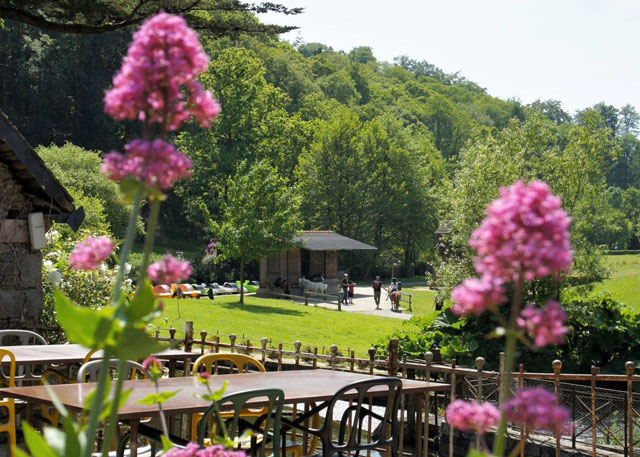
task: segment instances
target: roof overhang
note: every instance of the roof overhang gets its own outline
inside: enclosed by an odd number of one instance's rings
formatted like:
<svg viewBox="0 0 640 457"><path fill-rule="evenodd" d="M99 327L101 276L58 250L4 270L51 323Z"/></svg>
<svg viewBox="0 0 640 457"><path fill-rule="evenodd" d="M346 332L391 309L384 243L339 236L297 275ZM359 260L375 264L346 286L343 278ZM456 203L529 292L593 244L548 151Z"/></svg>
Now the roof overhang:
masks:
<svg viewBox="0 0 640 457"><path fill-rule="evenodd" d="M377 248L368 244L359 241L336 233L331 231L308 231L299 236L294 239L295 243L304 249L312 251L328 251L351 250L377 250Z"/></svg>

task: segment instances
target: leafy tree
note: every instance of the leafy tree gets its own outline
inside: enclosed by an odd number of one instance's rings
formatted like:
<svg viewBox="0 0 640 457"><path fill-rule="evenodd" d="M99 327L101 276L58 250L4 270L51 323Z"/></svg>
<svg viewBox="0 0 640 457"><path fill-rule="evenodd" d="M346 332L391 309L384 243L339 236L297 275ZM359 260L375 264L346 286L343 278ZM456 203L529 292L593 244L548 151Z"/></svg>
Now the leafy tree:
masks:
<svg viewBox="0 0 640 457"><path fill-rule="evenodd" d="M97 34L116 30L139 24L145 19L162 11L185 16L191 27L212 34L219 35L242 32L247 33L283 33L296 28L289 26L265 25L260 23L254 18L253 13L275 12L290 15L302 13L302 8L287 8L282 5L267 2L259 4L248 4L235 0L135 0L131 1L117 0L98 2L79 2L72 0L59 0L55 2L48 0L0 0L0 18L15 20L46 31L51 32L83 34Z"/></svg>
<svg viewBox="0 0 640 457"><path fill-rule="evenodd" d="M527 106L528 109L541 114L556 124L571 123L571 115L562 108L562 104L559 100L544 100L546 101L537 100Z"/></svg>
<svg viewBox="0 0 640 457"><path fill-rule="evenodd" d="M376 60L371 47L365 46L361 46L352 49L348 54L349 58L358 63L365 64L371 62L375 62Z"/></svg>
<svg viewBox="0 0 640 457"><path fill-rule="evenodd" d="M243 161L234 176L228 180L228 198L222 210L222 221L216 229L219 240L218 261L231 258L240 260L240 283L244 284L244 268L247 263L281 251L291 246L294 238L299 232L299 200L294 191L269 163L266 159L251 165ZM241 287L240 303L244 304L244 293Z"/></svg>

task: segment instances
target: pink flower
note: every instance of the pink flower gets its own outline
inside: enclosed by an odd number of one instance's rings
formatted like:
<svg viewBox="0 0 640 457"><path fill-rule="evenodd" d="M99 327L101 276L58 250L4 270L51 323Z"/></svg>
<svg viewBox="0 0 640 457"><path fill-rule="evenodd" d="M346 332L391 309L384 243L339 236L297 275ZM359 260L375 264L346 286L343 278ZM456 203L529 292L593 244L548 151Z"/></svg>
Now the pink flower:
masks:
<svg viewBox="0 0 640 457"><path fill-rule="evenodd" d="M223 445L215 445L206 447L201 449L197 444L192 442L187 445L185 449L174 448L163 454L166 457L247 457L244 451L227 450Z"/></svg>
<svg viewBox="0 0 640 457"><path fill-rule="evenodd" d="M145 182L148 186L163 189L169 189L174 181L180 178L187 177L192 166L190 159L185 155L177 151L173 145L161 140L147 141L136 139L125 145L125 155L115 152L111 152L104 157L102 172L113 181L120 181L128 177Z"/></svg>
<svg viewBox="0 0 640 457"><path fill-rule="evenodd" d="M181 261L167 254L163 260L152 264L147 269L147 273L149 278L156 283L167 284L177 283L184 279L188 278L192 272L192 268L188 261Z"/></svg>
<svg viewBox="0 0 640 457"><path fill-rule="evenodd" d="M515 396L504 402L502 408L508 420L528 427L532 430L536 430L541 429L559 433L565 432L570 429L569 418L569 413L566 408L557 405L555 395L541 388L533 388L518 391Z"/></svg>
<svg viewBox="0 0 640 457"><path fill-rule="evenodd" d="M560 199L552 194L548 185L543 182L535 181L527 185L520 180L509 187L500 189L500 197L492 202L487 209L487 215L480 227L473 232L469 244L479 253L474 263L479 274L498 277L506 281L519 278L529 280L540 278L569 268L573 259L568 230L571 220L562 209Z"/></svg>
<svg viewBox="0 0 640 457"><path fill-rule="evenodd" d="M204 380L207 380L211 378L211 374L209 372L206 371L198 373L198 376Z"/></svg>
<svg viewBox="0 0 640 457"><path fill-rule="evenodd" d="M209 91L203 91L199 83L192 81L208 68L209 58L203 51L197 34L187 26L183 18L161 12L145 22L135 34L121 68L114 78L113 88L105 94L105 112L117 119L137 119L151 122L166 123L168 130L177 130L181 124L192 116L203 126L208 126L211 119L216 117L220 108Z"/></svg>
<svg viewBox="0 0 640 457"><path fill-rule="evenodd" d="M70 268L78 270L95 270L99 268L102 262L112 254L115 246L114 242L109 237L89 237L82 242L78 243L70 256L69 260Z"/></svg>
<svg viewBox="0 0 640 457"><path fill-rule="evenodd" d="M502 280L497 278L485 277L480 278L471 278L467 279L459 286L454 289L452 293L452 298L454 302L452 310L455 314L460 315L479 314L493 307L504 303L506 299Z"/></svg>
<svg viewBox="0 0 640 457"><path fill-rule="evenodd" d="M500 416L499 410L493 405L489 403L480 403L474 400L470 402L466 402L462 400L456 400L447 407L446 414L446 419L449 424L459 430L480 433L484 433L497 424L499 420Z"/></svg>
<svg viewBox="0 0 640 457"><path fill-rule="evenodd" d="M145 371L149 371L152 366L154 366L159 370L163 369L162 368L162 363L157 358L153 357L149 356L151 357L148 357L143 361L142 366Z"/></svg>
<svg viewBox="0 0 640 457"><path fill-rule="evenodd" d="M522 311L520 316L517 320L517 325L526 331L534 340L535 346L542 347L552 344L565 344L564 335L570 330L564 325L567 318L566 314L560 304L555 301L548 301L544 309L529 306Z"/></svg>

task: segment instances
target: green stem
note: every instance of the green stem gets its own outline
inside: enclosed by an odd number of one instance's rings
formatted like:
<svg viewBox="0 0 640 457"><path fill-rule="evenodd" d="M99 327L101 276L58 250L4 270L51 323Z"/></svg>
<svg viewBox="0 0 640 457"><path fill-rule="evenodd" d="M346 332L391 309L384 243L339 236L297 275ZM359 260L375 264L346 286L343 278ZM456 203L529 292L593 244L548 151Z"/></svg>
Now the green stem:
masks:
<svg viewBox="0 0 640 457"><path fill-rule="evenodd" d="M522 281L519 277L515 282L514 287L514 297L511 309L510 319L508 325L506 337L505 360L504 372L499 399L499 404L503 405L506 400L511 396L512 373L514 368L515 362L517 335L516 337L517 327L516 320L519 315L522 302ZM493 454L498 457L502 457L505 451L506 445L507 420L503 410L502 410L496 438L494 445Z"/></svg>
<svg viewBox="0 0 640 457"><path fill-rule="evenodd" d="M147 229L147 236L145 240L143 256L138 283L142 285L146 277L146 271L148 266L151 253L152 252L155 239L155 233L158 225L160 204L160 199L156 195L151 201L150 217Z"/></svg>
<svg viewBox="0 0 640 457"><path fill-rule="evenodd" d="M111 356L111 349L105 349L98 373L98 381L91 407L86 437L86 446L83 452L83 457L91 457L92 452L97 429L99 416L102 410L102 402L108 381L108 363Z"/></svg>
<svg viewBox="0 0 640 457"><path fill-rule="evenodd" d="M112 400L111 411L107 424L107 428L105 432L103 444L102 455L104 457L108 456L111 444L112 437L113 437L116 425L118 422L118 408L120 400L123 382L126 375L126 362L124 359L120 359L118 364L116 384Z"/></svg>
<svg viewBox="0 0 640 457"><path fill-rule="evenodd" d="M142 184L139 184L135 194L132 212L131 212L124 240L120 254L119 265L116 280L114 284L112 299L112 305L117 305L121 294L122 288L121 288L124 277L124 267L127 262L129 254L133 246L136 230L136 224L140 209L142 196Z"/></svg>

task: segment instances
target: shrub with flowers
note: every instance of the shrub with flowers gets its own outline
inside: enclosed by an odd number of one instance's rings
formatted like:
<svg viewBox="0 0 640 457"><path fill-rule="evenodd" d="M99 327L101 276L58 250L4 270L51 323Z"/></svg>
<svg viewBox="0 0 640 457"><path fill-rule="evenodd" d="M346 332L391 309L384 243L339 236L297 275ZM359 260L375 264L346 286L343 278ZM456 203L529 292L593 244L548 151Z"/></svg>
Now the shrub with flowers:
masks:
<svg viewBox="0 0 640 457"><path fill-rule="evenodd" d="M507 421L527 426L526 432L537 429L544 429L560 434L568 429L568 411L559 405L555 395L540 388L520 390L511 398L512 374L515 362L517 340L533 347L530 337L537 348L553 344L562 344L568 329L565 324L566 314L557 302L549 301L543 309L530 306L521 311L524 282L551 276L557 278L570 268L573 258L569 234L570 219L563 210L560 199L554 196L546 183L534 181L528 184L520 181L500 190L500 197L488 205L486 218L472 234L469 244L478 254L474 261L476 271L481 277L466 280L452 292L453 312L459 315L480 314L486 311L492 312L500 323L501 331L495 333L506 335L505 374L501 385L500 402L502 408L499 423L497 419L498 410L484 403L455 401L447 409L447 419L453 427L483 433L492 425L498 424L498 431L494 444L493 455L502 457L505 453ZM508 284L513 290L509 320L505 320L498 310L499 306L507 302L506 289Z"/></svg>
<svg viewBox="0 0 640 457"><path fill-rule="evenodd" d="M193 118L202 126L208 126L221 109L210 92L203 89L196 79L207 67L209 59L202 49L196 33L189 28L181 17L161 13L146 21L135 34L121 68L114 78L113 87L105 94L105 111L116 119L139 120L142 125L142 138L132 140L124 148L124 153L114 152L105 155L102 173L119 183L123 196L133 203L125 237L116 256L114 242L101 234L83 237L72 250L62 240L58 250L52 246L48 255L58 255L57 259L46 258L47 277L53 289L56 316L69 341L104 352L94 393L84 415L88 419L76 422L66 410L60 408L63 430L44 429L45 436L55 436L56 440L45 440L27 424L23 423L27 447L33 456L90 457L95 450L94 442L99 421L108 419L102 442L111 443L118 420L118 408L123 399L122 385L125 378L127 359L141 359L163 347L146 332L146 323L158 316L161 306L153 297L151 280L170 282L188 277L191 273L191 265L168 256L154 264L150 262L158 220L160 204L165 198L164 191L171 187L175 180L188 177L191 161L166 140L168 132L178 130L183 122ZM92 303L89 296L84 300L65 291L65 274L104 275L108 269L110 276L103 284L111 288L110 299L90 308L83 306ZM143 253L138 272L136 292L132 297L124 287L139 214L143 200L148 200L150 208ZM116 380L111 387L107 368L110 359L119 359ZM192 445L186 455L226 455L222 449L214 449L201 453ZM106 298L105 287L96 287L90 293ZM146 367L159 376L158 366L152 361ZM108 455L108 445L101 450L103 456ZM18 456L26 455L23 451L16 449Z"/></svg>

